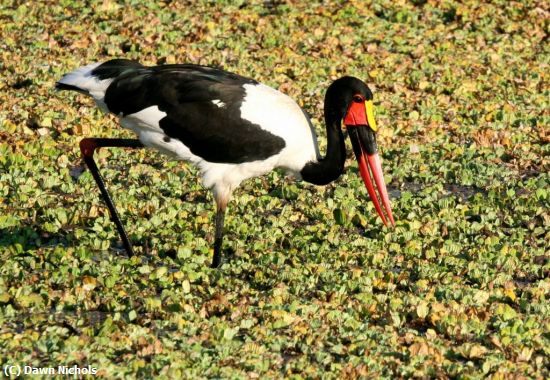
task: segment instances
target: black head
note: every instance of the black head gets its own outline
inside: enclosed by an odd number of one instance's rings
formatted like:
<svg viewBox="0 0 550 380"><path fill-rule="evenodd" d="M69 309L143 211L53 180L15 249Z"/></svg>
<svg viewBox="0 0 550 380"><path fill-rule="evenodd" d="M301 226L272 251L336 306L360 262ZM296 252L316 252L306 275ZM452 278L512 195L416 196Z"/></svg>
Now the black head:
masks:
<svg viewBox="0 0 550 380"><path fill-rule="evenodd" d="M336 116L343 119L349 109L352 102L364 102L373 99L373 95L370 89L364 82L357 78L349 76L345 76L333 82L328 89L325 96L325 112L329 111L332 117Z"/></svg>
<svg viewBox="0 0 550 380"><path fill-rule="evenodd" d="M392 225L394 223L389 198L384 180L379 156L377 151L376 136L377 127L374 116L373 95L371 91L365 83L357 78L346 76L335 81L329 86L325 98L325 116L328 124L335 128L346 128L358 163L359 171L376 209L385 225L387 220L380 204L380 200ZM377 189L379 194L375 194Z"/></svg>

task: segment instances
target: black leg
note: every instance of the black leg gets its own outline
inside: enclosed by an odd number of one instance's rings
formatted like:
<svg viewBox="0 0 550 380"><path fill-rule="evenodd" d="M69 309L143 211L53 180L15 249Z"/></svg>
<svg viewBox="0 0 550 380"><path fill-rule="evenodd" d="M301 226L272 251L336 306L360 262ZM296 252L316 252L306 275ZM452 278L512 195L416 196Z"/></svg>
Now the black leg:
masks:
<svg viewBox="0 0 550 380"><path fill-rule="evenodd" d="M144 146L138 139L120 139L98 138L84 138L80 143L80 148L85 162L92 174L99 188L103 198L110 212L111 218L115 224L127 252L129 256L133 256L133 249L125 230L121 222L115 206L106 188L102 177L93 157L95 150L102 147L119 147L140 148Z"/></svg>
<svg viewBox="0 0 550 380"><path fill-rule="evenodd" d="M216 216L216 224L214 248L214 254L213 259L211 264L211 268L217 268L221 265L222 261L222 251L221 253L223 238L223 231L225 212L225 207L219 207L218 205Z"/></svg>

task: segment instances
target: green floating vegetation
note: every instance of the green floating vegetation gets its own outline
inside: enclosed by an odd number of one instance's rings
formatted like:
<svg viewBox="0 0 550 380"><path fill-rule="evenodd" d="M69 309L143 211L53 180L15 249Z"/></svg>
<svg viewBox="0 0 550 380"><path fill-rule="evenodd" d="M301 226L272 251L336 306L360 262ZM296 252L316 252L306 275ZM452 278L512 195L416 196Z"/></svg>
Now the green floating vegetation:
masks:
<svg viewBox="0 0 550 380"><path fill-rule="evenodd" d="M550 266L549 56L546 43L548 7L545 2L330 1L92 1L26 2L4 0L0 12L0 349L1 364L38 367L93 366L105 378L495 378L549 378ZM84 136L129 137L133 135L96 109L91 100L78 94L54 92L54 82L76 66L117 57L136 59L147 65L182 62L218 66L258 80L291 95L311 116L323 152L326 147L322 111L324 92L331 81L346 74L363 78L373 90L380 149L396 222L395 229L382 226L351 159L345 176L323 188L291 181L278 171L246 182L237 190L228 210L224 251L231 259L219 271L207 268L212 256L214 203L191 165L170 161L155 152L103 148L96 157L138 254L127 258L91 175L81 160L77 142Z"/></svg>

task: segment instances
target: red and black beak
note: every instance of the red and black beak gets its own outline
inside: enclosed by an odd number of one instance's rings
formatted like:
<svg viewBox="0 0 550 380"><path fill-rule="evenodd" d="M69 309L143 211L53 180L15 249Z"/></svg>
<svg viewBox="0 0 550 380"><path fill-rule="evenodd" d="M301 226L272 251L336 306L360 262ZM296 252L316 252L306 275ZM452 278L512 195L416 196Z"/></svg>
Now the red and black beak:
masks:
<svg viewBox="0 0 550 380"><path fill-rule="evenodd" d="M374 117L372 101L353 101L344 120L353 148L356 157L358 162L360 173L377 212L386 226L388 225L388 218L393 226L395 224L384 179L380 160L377 150L376 137L375 133L377 129ZM384 207L386 216L382 210L381 202ZM373 178L375 186L373 185Z"/></svg>

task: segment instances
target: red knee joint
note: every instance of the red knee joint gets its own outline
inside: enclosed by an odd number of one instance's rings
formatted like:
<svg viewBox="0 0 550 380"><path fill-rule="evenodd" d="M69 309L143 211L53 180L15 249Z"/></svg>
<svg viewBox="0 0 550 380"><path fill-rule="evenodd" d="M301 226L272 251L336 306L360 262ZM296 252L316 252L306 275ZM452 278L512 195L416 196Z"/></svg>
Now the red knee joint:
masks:
<svg viewBox="0 0 550 380"><path fill-rule="evenodd" d="M93 157L94 152L97 147L97 143L96 143L95 139L89 138L85 138L80 141L80 149L83 156L88 157Z"/></svg>

